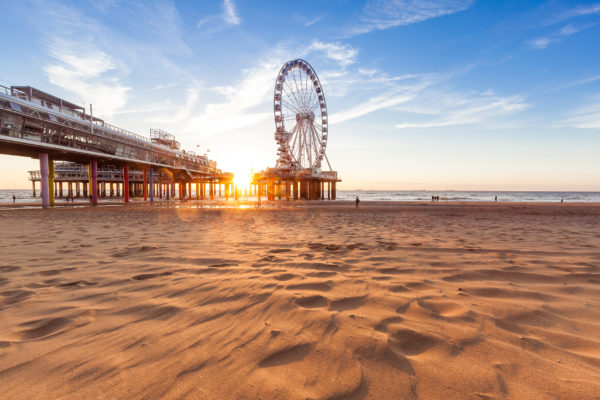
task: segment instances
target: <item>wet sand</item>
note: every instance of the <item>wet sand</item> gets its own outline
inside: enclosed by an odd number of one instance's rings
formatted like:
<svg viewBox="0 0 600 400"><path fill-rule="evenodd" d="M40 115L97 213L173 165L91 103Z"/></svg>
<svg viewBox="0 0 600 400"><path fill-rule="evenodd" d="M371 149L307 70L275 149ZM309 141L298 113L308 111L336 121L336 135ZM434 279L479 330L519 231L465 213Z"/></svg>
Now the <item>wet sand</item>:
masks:
<svg viewBox="0 0 600 400"><path fill-rule="evenodd" d="M600 205L559 204L382 204L362 202L358 210L350 204L332 203L256 209L197 209L192 202L178 208L166 205L0 210L0 398L15 399L145 398L244 399L592 399L600 397Z"/></svg>

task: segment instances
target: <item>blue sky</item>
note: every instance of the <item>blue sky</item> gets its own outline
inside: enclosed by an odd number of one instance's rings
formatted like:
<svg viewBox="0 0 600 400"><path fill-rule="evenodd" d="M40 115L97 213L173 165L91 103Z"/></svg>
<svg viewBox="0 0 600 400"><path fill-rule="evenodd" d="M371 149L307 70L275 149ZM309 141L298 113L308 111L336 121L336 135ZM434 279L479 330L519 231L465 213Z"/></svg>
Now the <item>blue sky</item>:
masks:
<svg viewBox="0 0 600 400"><path fill-rule="evenodd" d="M283 62L302 57L314 66L324 86L330 118L328 158L343 180L344 189L600 190L600 2L527 1L379 0L351 1L155 1L151 0L57 1L7 0L0 4L0 42L3 53L0 75L0 85L30 85L80 104L93 104L95 114L116 125L147 136L149 128L162 128L176 135L187 149L208 153L224 169L242 174L274 165L276 156L272 103L274 81ZM28 188L25 170L37 168L37 160L0 156L0 178L0 188Z"/></svg>

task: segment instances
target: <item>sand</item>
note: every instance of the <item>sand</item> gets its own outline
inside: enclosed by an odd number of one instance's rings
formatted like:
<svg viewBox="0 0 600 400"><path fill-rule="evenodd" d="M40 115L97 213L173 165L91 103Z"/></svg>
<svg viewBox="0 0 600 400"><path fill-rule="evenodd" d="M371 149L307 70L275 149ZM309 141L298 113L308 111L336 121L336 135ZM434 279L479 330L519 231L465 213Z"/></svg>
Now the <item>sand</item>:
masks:
<svg viewBox="0 0 600 400"><path fill-rule="evenodd" d="M600 399L600 206L559 204L382 204L362 202L360 209L338 202L256 209L204 209L163 205L39 210L0 210L0 398L13 399L427 399Z"/></svg>

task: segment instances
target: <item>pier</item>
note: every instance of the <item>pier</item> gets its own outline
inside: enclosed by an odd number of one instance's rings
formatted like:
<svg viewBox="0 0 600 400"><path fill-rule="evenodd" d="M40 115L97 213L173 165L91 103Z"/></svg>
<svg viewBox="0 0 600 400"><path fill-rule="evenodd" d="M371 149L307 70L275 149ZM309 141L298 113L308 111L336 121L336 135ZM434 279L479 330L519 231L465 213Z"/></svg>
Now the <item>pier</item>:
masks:
<svg viewBox="0 0 600 400"><path fill-rule="evenodd" d="M120 194L125 202L129 202L130 196L141 194L145 200L154 201L155 196L173 198L177 184L180 199L189 198L195 184L197 198L214 198L216 191L223 186L227 195L233 186L233 174L221 171L214 160L182 149L173 135L159 129L151 129L149 138L134 133L110 124L92 115L92 106L89 114L80 106L29 86L0 86L0 154L30 157L40 159L40 170L29 172L35 193L35 183L39 181L43 208L54 204L55 196L62 192L61 187L66 182L67 191L89 197L92 204L97 204L98 197L105 195L107 183L109 193ZM65 161L76 164L57 163L57 161Z"/></svg>

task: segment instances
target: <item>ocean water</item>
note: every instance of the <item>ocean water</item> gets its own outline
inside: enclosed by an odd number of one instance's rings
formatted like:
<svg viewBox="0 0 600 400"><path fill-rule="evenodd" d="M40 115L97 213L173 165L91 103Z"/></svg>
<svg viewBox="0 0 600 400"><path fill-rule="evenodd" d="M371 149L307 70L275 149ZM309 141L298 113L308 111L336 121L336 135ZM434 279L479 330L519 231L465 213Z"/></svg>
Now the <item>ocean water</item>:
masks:
<svg viewBox="0 0 600 400"><path fill-rule="evenodd" d="M337 200L353 200L358 196L363 201L431 201L431 196L440 196L440 202L449 201L494 201L494 196L498 196L498 201L507 202L558 202L562 200L566 202L600 202L600 192L578 192L500 191L395 191L361 190L355 191L337 190ZM32 197L32 190L12 190L0 189L0 203L13 203L13 193L16 198L16 203L40 203L39 191L37 197ZM76 197L75 202L86 203L88 199ZM66 202L65 198L57 198L55 202Z"/></svg>
<svg viewBox="0 0 600 400"><path fill-rule="evenodd" d="M600 192L557 192L535 191L380 191L370 190L348 191L337 191L337 198L340 200L354 200L357 196L362 200L385 201L431 201L432 196L439 196L440 202L447 201L493 201L496 195L499 201L508 202L558 202L562 199L566 202L600 202Z"/></svg>

